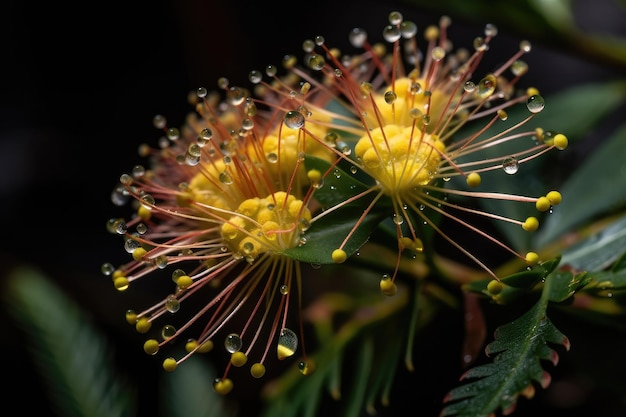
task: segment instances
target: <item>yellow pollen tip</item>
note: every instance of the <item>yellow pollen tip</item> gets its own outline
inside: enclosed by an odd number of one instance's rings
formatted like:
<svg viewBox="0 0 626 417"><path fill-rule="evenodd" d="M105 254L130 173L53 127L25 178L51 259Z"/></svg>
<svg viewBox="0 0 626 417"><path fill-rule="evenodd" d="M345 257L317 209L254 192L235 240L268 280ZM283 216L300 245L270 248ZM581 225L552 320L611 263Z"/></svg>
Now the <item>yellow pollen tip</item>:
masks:
<svg viewBox="0 0 626 417"><path fill-rule="evenodd" d="M489 282L487 286L487 290L490 294L495 295L500 294L504 288L504 285L499 281L494 279Z"/></svg>
<svg viewBox="0 0 626 417"><path fill-rule="evenodd" d="M466 182L468 186L472 187L476 187L480 185L481 181L481 177L479 173L475 172L471 172L473 173L468 174L466 178Z"/></svg>
<svg viewBox="0 0 626 417"><path fill-rule="evenodd" d="M347 258L347 254L344 250L340 249L335 249L332 253L331 257L334 263L341 263L345 262Z"/></svg>
<svg viewBox="0 0 626 417"><path fill-rule="evenodd" d="M536 203L536 207L538 211L543 212L547 211L552 205L550 200L546 197L541 197L537 199Z"/></svg>
<svg viewBox="0 0 626 417"><path fill-rule="evenodd" d="M145 342L143 347L145 352L150 355L153 355L157 353L159 349L159 344L157 340L155 339L150 339Z"/></svg>
<svg viewBox="0 0 626 417"><path fill-rule="evenodd" d="M534 87L530 87L526 90L526 94L530 97L534 96L535 95L539 95L540 93L538 89Z"/></svg>
<svg viewBox="0 0 626 417"><path fill-rule="evenodd" d="M143 334L147 333L150 329L152 323L145 317L141 317L135 322L136 331L142 334Z"/></svg>
<svg viewBox="0 0 626 417"><path fill-rule="evenodd" d="M137 211L138 215L142 220L146 221L150 219L151 217L152 211L144 206L140 206Z"/></svg>
<svg viewBox="0 0 626 417"><path fill-rule="evenodd" d="M174 358L170 357L171 358L166 358L163 362L163 369L168 372L172 372L176 370L177 366L177 362Z"/></svg>
<svg viewBox="0 0 626 417"><path fill-rule="evenodd" d="M132 256L135 261L139 261L143 259L143 258L147 253L148 252L144 249L142 248L138 248L134 250L133 249Z"/></svg>
<svg viewBox="0 0 626 417"><path fill-rule="evenodd" d="M213 341L211 340L207 340L202 343L201 343L199 348L198 348L197 352L202 353L207 353L211 351L213 349L214 345Z"/></svg>
<svg viewBox="0 0 626 417"><path fill-rule="evenodd" d="M128 310L126 313L125 317L128 324L135 325L136 325L137 321L137 314L132 310Z"/></svg>
<svg viewBox="0 0 626 417"><path fill-rule="evenodd" d="M188 339L185 344L185 351L189 353L190 352L191 352L199 346L198 341L194 339Z"/></svg>
<svg viewBox="0 0 626 417"><path fill-rule="evenodd" d="M312 184L319 184L322 178L322 173L318 170L314 169L307 171L307 177Z"/></svg>
<svg viewBox="0 0 626 417"><path fill-rule="evenodd" d="M215 392L221 395L226 395L231 392L233 388L233 381L227 378L223 378L225 379L218 379L214 382L213 387Z"/></svg>
<svg viewBox="0 0 626 417"><path fill-rule="evenodd" d="M177 278L176 282L177 286L181 289L186 289L190 286L192 285L193 281L190 276L184 275Z"/></svg>
<svg viewBox="0 0 626 417"><path fill-rule="evenodd" d="M557 205L561 203L562 199L562 195L557 191L549 191L551 192L547 193L546 197L550 202L553 205Z"/></svg>
<svg viewBox="0 0 626 417"><path fill-rule="evenodd" d="M537 230L539 226L538 218L530 216L532 217L528 217L524 222L523 221L522 228L527 231L532 232Z"/></svg>
<svg viewBox="0 0 626 417"><path fill-rule="evenodd" d="M121 292L127 290L129 286L129 282L127 278L123 276L122 276L115 278L113 282L116 289Z"/></svg>
<svg viewBox="0 0 626 417"><path fill-rule="evenodd" d="M525 257L526 264L529 266L531 266L536 265L539 261L539 257L537 253L535 252L528 252Z"/></svg>
<svg viewBox="0 0 626 417"><path fill-rule="evenodd" d="M238 367L245 365L248 359L247 356L244 352L238 351L232 354L230 360L233 366Z"/></svg>
<svg viewBox="0 0 626 417"><path fill-rule="evenodd" d="M251 375L255 378L259 378L263 377L266 371L266 370L265 366L261 363L256 363L251 366L250 371Z"/></svg>
<svg viewBox="0 0 626 417"><path fill-rule="evenodd" d="M396 294L397 292L397 287L393 280L391 279L387 276L384 276L380 281L380 288L382 293L387 296L392 296Z"/></svg>
<svg viewBox="0 0 626 417"><path fill-rule="evenodd" d="M566 149L568 145L568 139L565 135L558 133L560 134L555 135L554 140L554 145L557 149L562 150Z"/></svg>

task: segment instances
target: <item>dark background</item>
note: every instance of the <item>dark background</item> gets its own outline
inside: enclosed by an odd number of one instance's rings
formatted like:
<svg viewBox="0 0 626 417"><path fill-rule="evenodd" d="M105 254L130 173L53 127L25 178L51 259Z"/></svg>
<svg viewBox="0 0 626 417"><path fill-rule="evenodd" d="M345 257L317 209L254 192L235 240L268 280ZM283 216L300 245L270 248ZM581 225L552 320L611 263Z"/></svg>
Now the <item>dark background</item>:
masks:
<svg viewBox="0 0 626 417"><path fill-rule="evenodd" d="M125 344L137 342L122 322L124 307L119 305L109 279L100 274L100 265L107 260L116 263L125 258L119 240L105 232L105 221L116 214L108 196L120 175L140 162L136 147L143 142L154 144L160 134L151 124L155 114L164 114L172 125L179 125L190 109L185 95L199 86L216 89L218 77L225 76L234 84L246 84L248 71L279 63L284 53L301 54L302 40L322 34L329 44L347 48L347 33L353 27L362 26L377 40L391 10L399 10L421 28L438 20L439 13L391 1L322 1L274 6L258 2L247 4L242 2L174 1L159 0L143 4L116 1L84 4L4 2L1 7L0 44L2 48L2 78L0 100L0 224L3 234L0 240L0 272L20 264L34 265L56 281L119 346L121 365L145 380L142 395L150 399L150 381L158 370L143 368L146 361L127 353L136 351ZM561 90L578 83L624 76L623 69L579 58L550 46L550 39L532 39L534 50L526 57L531 69L523 85L537 85L544 94ZM16 364L9 383L17 389L1 394L21 403L26 414L38 407L28 400L37 397L45 401L45 394L24 350L24 338L15 328L0 337L4 359ZM580 3L582 25L609 31L624 31L625 21L617 19L608 1ZM614 416L618 406L614 398L592 391L578 409L549 408L551 416L579 415ZM451 40L457 45L471 46L471 41L483 28L456 18L453 10L448 11L453 20ZM502 26L491 55L504 59L518 47L519 36ZM546 399L528 403L516 416L531 415ZM147 400L140 408L141 415L155 412L156 404Z"/></svg>

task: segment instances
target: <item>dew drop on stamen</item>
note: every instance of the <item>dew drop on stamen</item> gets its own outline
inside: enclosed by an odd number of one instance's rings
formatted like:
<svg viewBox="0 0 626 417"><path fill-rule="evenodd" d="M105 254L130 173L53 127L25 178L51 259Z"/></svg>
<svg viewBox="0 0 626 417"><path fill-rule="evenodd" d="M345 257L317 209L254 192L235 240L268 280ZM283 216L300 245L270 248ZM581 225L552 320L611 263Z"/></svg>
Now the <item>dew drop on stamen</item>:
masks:
<svg viewBox="0 0 626 417"><path fill-rule="evenodd" d="M394 213L393 216L393 221L396 225L400 225L404 223L404 219L403 216L399 215Z"/></svg>
<svg viewBox="0 0 626 417"><path fill-rule="evenodd" d="M248 77L250 82L254 84L258 84L262 79L262 74L260 71L256 70L252 70L249 74L249 76Z"/></svg>
<svg viewBox="0 0 626 417"><path fill-rule="evenodd" d="M464 85L464 91L468 93L471 93L475 91L476 86L474 82L470 81L466 81Z"/></svg>
<svg viewBox="0 0 626 417"><path fill-rule="evenodd" d="M325 61L322 55L314 54L309 59L308 63L310 68L317 71L321 70L324 67Z"/></svg>
<svg viewBox="0 0 626 417"><path fill-rule="evenodd" d="M119 206L123 206L129 201L130 197L128 192L124 186L120 185L114 189L111 193L111 200L114 205Z"/></svg>
<svg viewBox="0 0 626 417"><path fill-rule="evenodd" d="M124 244L124 247L127 253L131 253L135 250L141 247L140 243L133 239L127 239Z"/></svg>
<svg viewBox="0 0 626 417"><path fill-rule="evenodd" d="M287 358L293 355L297 349L298 343L298 338L296 334L291 330L287 328L283 328L280 332L277 348L277 355L279 360Z"/></svg>
<svg viewBox="0 0 626 417"><path fill-rule="evenodd" d="M405 21L400 24L400 29L402 37L406 39L410 39L414 37L416 34L418 29L416 24L413 22L409 21Z"/></svg>
<svg viewBox="0 0 626 417"><path fill-rule="evenodd" d="M283 285L281 285L279 290L282 295L287 295L289 292L289 286L285 284Z"/></svg>
<svg viewBox="0 0 626 417"><path fill-rule="evenodd" d="M168 312L173 313L177 312L180 308L180 303L178 299L173 295L169 295L166 299L165 304L165 308Z"/></svg>
<svg viewBox="0 0 626 417"><path fill-rule="evenodd" d="M485 36L488 36L493 37L497 35L498 31L497 26L493 25L495 24L487 23L489 24L486 24L484 31Z"/></svg>
<svg viewBox="0 0 626 417"><path fill-rule="evenodd" d="M278 156L276 153L272 152L266 155L266 158L268 162L273 164L278 162Z"/></svg>
<svg viewBox="0 0 626 417"><path fill-rule="evenodd" d="M275 76L277 72L277 68L273 65L267 65L265 69L265 72L268 77L273 77Z"/></svg>
<svg viewBox="0 0 626 417"><path fill-rule="evenodd" d="M525 74L528 70L528 64L524 61L520 60L516 60L511 66L510 69L512 73L516 76L521 76Z"/></svg>
<svg viewBox="0 0 626 417"><path fill-rule="evenodd" d="M220 173L219 176L219 181L224 184L227 185L229 185L233 183L233 181L231 175L227 172L223 171L225 172Z"/></svg>
<svg viewBox="0 0 626 417"><path fill-rule="evenodd" d="M161 337L165 340L172 338L176 333L176 328L172 325L166 325L162 327L161 332Z"/></svg>
<svg viewBox="0 0 626 417"><path fill-rule="evenodd" d="M232 333L226 336L224 343L225 349L230 353L234 353L240 351L243 345L242 341L238 334L234 333Z"/></svg>
<svg viewBox="0 0 626 417"><path fill-rule="evenodd" d="M401 33L400 29L396 26L389 25L384 28L383 33L383 38L388 42L392 43L400 39L401 37Z"/></svg>
<svg viewBox="0 0 626 417"><path fill-rule="evenodd" d="M176 128L169 128L166 135L169 140L171 141L175 141L179 139L180 135L180 131Z"/></svg>
<svg viewBox="0 0 626 417"><path fill-rule="evenodd" d="M233 87L235 86L229 88L226 96L227 102L234 106L240 105L245 99L248 95L247 90L241 87Z"/></svg>
<svg viewBox="0 0 626 417"><path fill-rule="evenodd" d="M541 112L544 108L545 106L545 102L542 96L538 95L534 95L530 97L529 97L527 101L527 106L528 110L532 113L537 113Z"/></svg>
<svg viewBox="0 0 626 417"><path fill-rule="evenodd" d="M113 265L113 264L106 262L108 263L103 263L101 266L101 272L106 276L110 276L115 272L115 268Z"/></svg>
<svg viewBox="0 0 626 417"><path fill-rule="evenodd" d="M367 39L367 33L364 29L358 28L353 28L349 34L349 40L353 47L359 48L363 47L363 46Z"/></svg>
<svg viewBox="0 0 626 417"><path fill-rule="evenodd" d="M206 97L208 93L208 91L207 89L203 87L199 87L198 89L197 87L196 93L197 97L202 98Z"/></svg>
<svg viewBox="0 0 626 417"><path fill-rule="evenodd" d="M155 201L154 197L148 194L142 196L141 199L142 204L145 208L150 209L155 205Z"/></svg>
<svg viewBox="0 0 626 417"><path fill-rule="evenodd" d="M160 269L165 269L169 263L168 258L166 255L160 255L153 259L153 261L155 266Z"/></svg>
<svg viewBox="0 0 626 417"><path fill-rule="evenodd" d="M146 171L144 167L141 165L135 165L132 170L132 176L135 178L139 178L144 176Z"/></svg>
<svg viewBox="0 0 626 417"><path fill-rule="evenodd" d="M161 129L165 128L167 121L167 120L164 116L160 115L156 115L153 119L153 124L156 128Z"/></svg>
<svg viewBox="0 0 626 417"><path fill-rule="evenodd" d="M403 19L403 15L398 11L391 11L388 16L389 22L393 25L397 25L401 23Z"/></svg>
<svg viewBox="0 0 626 417"><path fill-rule="evenodd" d="M476 51L482 52L483 51L487 51L488 49L488 44L483 37L476 37L473 41L473 45Z"/></svg>
<svg viewBox="0 0 626 417"><path fill-rule="evenodd" d="M143 223L139 223L138 225L137 223L136 229L137 233L141 235L145 234L148 230L147 226Z"/></svg>
<svg viewBox="0 0 626 417"><path fill-rule="evenodd" d="M298 111L288 111L284 118L284 122L287 127L294 129L298 129L303 127L305 122L305 117Z"/></svg>
<svg viewBox="0 0 626 417"><path fill-rule="evenodd" d="M529 41L525 40L521 41L519 46L522 51L526 52L526 53L531 51L531 44Z"/></svg>
<svg viewBox="0 0 626 417"><path fill-rule="evenodd" d="M486 98L492 95L496 88L496 81L497 83L496 77L492 74L488 74L479 82L478 87L478 93L481 98Z"/></svg>
<svg viewBox="0 0 626 417"><path fill-rule="evenodd" d="M431 56L434 61L440 61L445 57L446 53L444 49L444 48L437 46L432 49Z"/></svg>
<svg viewBox="0 0 626 417"><path fill-rule="evenodd" d="M502 167L505 173L512 175L518 172L519 167L519 163L517 159L513 157L509 157L505 159L504 159L502 163Z"/></svg>
<svg viewBox="0 0 626 417"><path fill-rule="evenodd" d="M397 98L397 96L395 92L391 91L387 91L384 95L385 102L388 104L391 104L395 102Z"/></svg>

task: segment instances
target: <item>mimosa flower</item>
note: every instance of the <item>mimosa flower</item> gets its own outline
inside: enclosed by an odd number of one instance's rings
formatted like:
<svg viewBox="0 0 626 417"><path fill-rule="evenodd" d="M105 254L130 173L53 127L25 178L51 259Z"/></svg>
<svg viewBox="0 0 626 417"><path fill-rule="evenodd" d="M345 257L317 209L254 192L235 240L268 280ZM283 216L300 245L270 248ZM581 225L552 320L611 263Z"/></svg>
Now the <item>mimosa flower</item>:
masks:
<svg viewBox="0 0 626 417"><path fill-rule="evenodd" d="M226 92L226 101L221 101L201 87L196 94L196 114L190 116L182 129L168 127L164 116L155 117L155 126L166 132L158 150L142 145L140 154L150 158L150 169L137 165L130 174L123 174L112 196L115 204L124 205L130 199L136 211L130 219L110 219L109 230L124 237L125 248L133 260L118 267L106 262L102 272L112 277L115 288L124 292L144 277L159 286L164 275L173 281L170 290L160 301L140 312L129 310L125 316L140 334L154 334L145 341L144 350L152 355L186 335L185 350L178 358L168 356L163 362L164 370L172 371L194 353L210 351L217 340L232 357L223 375L213 386L218 393L226 394L234 387L228 373L231 366L242 367L253 357L250 373L258 379L264 375L267 356L272 348L279 359L285 359L302 350L301 373L310 373L315 366L307 358L302 338L301 301L301 264L283 253L304 243L303 234L311 225L317 206L312 196L325 174L314 171L306 172L303 163L305 153L333 162L335 156L324 143L316 142L301 130L306 114L301 106L308 88L305 84L297 91L272 88L273 96L258 102L243 88L229 86L227 80L221 78L220 85ZM326 129L312 119L306 123L311 131L323 136ZM197 312L187 313L185 306L199 303ZM294 318L301 329L290 330ZM158 322L160 331L152 331ZM298 313L291 317L294 307Z"/></svg>
<svg viewBox="0 0 626 417"><path fill-rule="evenodd" d="M426 45L421 53L418 46L417 25L404 19L400 12L391 12L382 36L391 46L389 53L384 44L370 44L365 30L355 28L350 34L351 44L363 52L347 56L327 46L322 36L304 43L310 68L319 72L319 84L331 105L317 112L328 115L328 109L338 109L331 115L333 131L347 150L339 155L348 162L352 170L366 173L371 179L366 189L350 198L327 207L322 216L330 216L336 210L362 198L367 199L363 212L341 244L332 251L332 261L342 263L352 254L345 249L351 237L371 211L384 203L390 206L397 236L398 264L380 283L384 293L393 294L401 251L408 250L415 253L424 251L423 234L425 224L472 260L494 278L498 278L489 265L440 227L438 217L447 218L476 234L478 238L502 248L530 265L539 262L535 252L519 253L504 242L482 230L478 222L485 219L512 223L529 232L535 231L539 226L538 216L516 219L482 210L466 200L497 199L533 205L541 213L562 202L558 191L548 191L545 195L531 196L477 190L488 171L502 171L502 175L515 174L521 165L554 149L566 149L568 140L563 134L536 128L524 129L524 125L544 108L544 100L533 86L519 92L515 87L528 68L521 58L532 49L528 41L522 41L517 51L492 72L475 78L475 73L497 32L496 26L486 25L483 35L473 39L473 52L462 48L454 51L447 35L450 19L443 16L437 26L428 27L423 33ZM506 110L518 105L527 107L527 115L511 124Z"/></svg>

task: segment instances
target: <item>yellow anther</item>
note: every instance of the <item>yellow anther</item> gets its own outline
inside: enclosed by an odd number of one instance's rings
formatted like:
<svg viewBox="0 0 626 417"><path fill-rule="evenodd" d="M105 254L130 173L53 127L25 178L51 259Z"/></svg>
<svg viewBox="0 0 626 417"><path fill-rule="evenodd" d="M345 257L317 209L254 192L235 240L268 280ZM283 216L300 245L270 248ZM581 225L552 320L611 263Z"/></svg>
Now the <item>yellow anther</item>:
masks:
<svg viewBox="0 0 626 417"><path fill-rule="evenodd" d="M231 362L233 366L238 367L244 366L248 359L247 356L244 352L238 351L231 354Z"/></svg>
<svg viewBox="0 0 626 417"><path fill-rule="evenodd" d="M503 283L499 281L494 279L489 282L487 286L487 290L490 294L495 295L500 294L504 288L504 284Z"/></svg>
<svg viewBox="0 0 626 417"><path fill-rule="evenodd" d="M178 277L176 281L177 286L181 289L186 289L193 284L193 282L192 278L186 275L185 275Z"/></svg>
<svg viewBox="0 0 626 417"><path fill-rule="evenodd" d="M533 216L529 217L523 222L522 227L525 230L530 232L535 231L538 229L539 223L537 218Z"/></svg>
<svg viewBox="0 0 626 417"><path fill-rule="evenodd" d="M129 282L127 278L123 276L121 276L114 279L114 285L117 290L121 292L127 290L129 286Z"/></svg>
<svg viewBox="0 0 626 417"><path fill-rule="evenodd" d="M256 363L251 366L250 371L251 375L255 378L259 378L263 377L266 371L266 370L265 366L261 363Z"/></svg>
<svg viewBox="0 0 626 417"><path fill-rule="evenodd" d="M561 203L562 199L562 195L557 191L549 191L546 196L552 205L557 205Z"/></svg>
<svg viewBox="0 0 626 417"><path fill-rule="evenodd" d="M137 248L133 250L132 255L132 256L135 261L139 261L142 260L147 253L147 251L143 248Z"/></svg>
<svg viewBox="0 0 626 417"><path fill-rule="evenodd" d="M384 276L380 281L379 285L382 293L387 296L392 296L396 294L397 292L397 287L394 281L387 276Z"/></svg>
<svg viewBox="0 0 626 417"><path fill-rule="evenodd" d="M200 344L200 346L197 351L197 352L202 353L207 353L211 351L213 349L214 345L214 344L212 340L206 340Z"/></svg>
<svg viewBox="0 0 626 417"><path fill-rule="evenodd" d="M128 310L125 315L126 320L128 324L132 325L136 325L137 321L137 316L136 312L132 310Z"/></svg>
<svg viewBox="0 0 626 417"><path fill-rule="evenodd" d="M554 145L557 149L562 150L566 149L568 145L568 138L564 135L560 133L556 135L555 135L553 141L554 139Z"/></svg>
<svg viewBox="0 0 626 417"><path fill-rule="evenodd" d="M536 203L536 207L538 211L543 212L549 210L552 205L550 200L546 197L541 197L537 199Z"/></svg>
<svg viewBox="0 0 626 417"><path fill-rule="evenodd" d="M166 358L163 362L163 369L168 372L172 372L176 370L178 364L177 363L176 359L175 359L171 357L170 358Z"/></svg>
<svg viewBox="0 0 626 417"><path fill-rule="evenodd" d="M233 381L227 378L220 378L215 381L213 385L215 392L221 395L226 395L231 392L233 388Z"/></svg>
<svg viewBox="0 0 626 417"><path fill-rule="evenodd" d="M314 184L319 184L322 179L322 173L318 170L314 169L307 171L307 177L311 183L311 184L316 185Z"/></svg>
<svg viewBox="0 0 626 417"><path fill-rule="evenodd" d="M335 249L332 253L331 257L334 263L341 263L345 262L347 258L347 254L344 250L340 249Z"/></svg>
<svg viewBox="0 0 626 417"><path fill-rule="evenodd" d="M424 38L429 41L433 41L437 39L439 35L439 28L433 25L427 27L424 33Z"/></svg>
<svg viewBox="0 0 626 417"><path fill-rule="evenodd" d="M533 97L531 96L539 95L540 93L538 89L534 87L529 87L528 89L527 87L526 93L528 97Z"/></svg>
<svg viewBox="0 0 626 417"><path fill-rule="evenodd" d="M480 185L481 181L481 177L479 173L475 172L471 172L473 173L468 174L466 178L466 182L468 186L472 187L476 187Z"/></svg>
<svg viewBox="0 0 626 417"><path fill-rule="evenodd" d="M141 317L135 322L136 331L143 334L147 333L150 329L152 324L146 317Z"/></svg>
<svg viewBox="0 0 626 417"><path fill-rule="evenodd" d="M139 207L137 211L138 215L142 220L146 221L150 219L152 214L152 211L144 206L143 205Z"/></svg>
<svg viewBox="0 0 626 417"><path fill-rule="evenodd" d="M199 345L198 341L195 339L188 339L185 344L185 351L189 353L190 352L194 351Z"/></svg>
<svg viewBox="0 0 626 417"><path fill-rule="evenodd" d="M148 339L144 344L143 348L146 353L150 355L153 355L157 353L159 349L159 344L157 340L155 339Z"/></svg>
<svg viewBox="0 0 626 417"><path fill-rule="evenodd" d="M529 266L531 266L536 265L539 261L539 257L537 253L535 252L528 252L525 257L526 264Z"/></svg>
<svg viewBox="0 0 626 417"><path fill-rule="evenodd" d="M540 127L537 127L535 130L535 134L540 141L543 141L544 135L544 129Z"/></svg>

